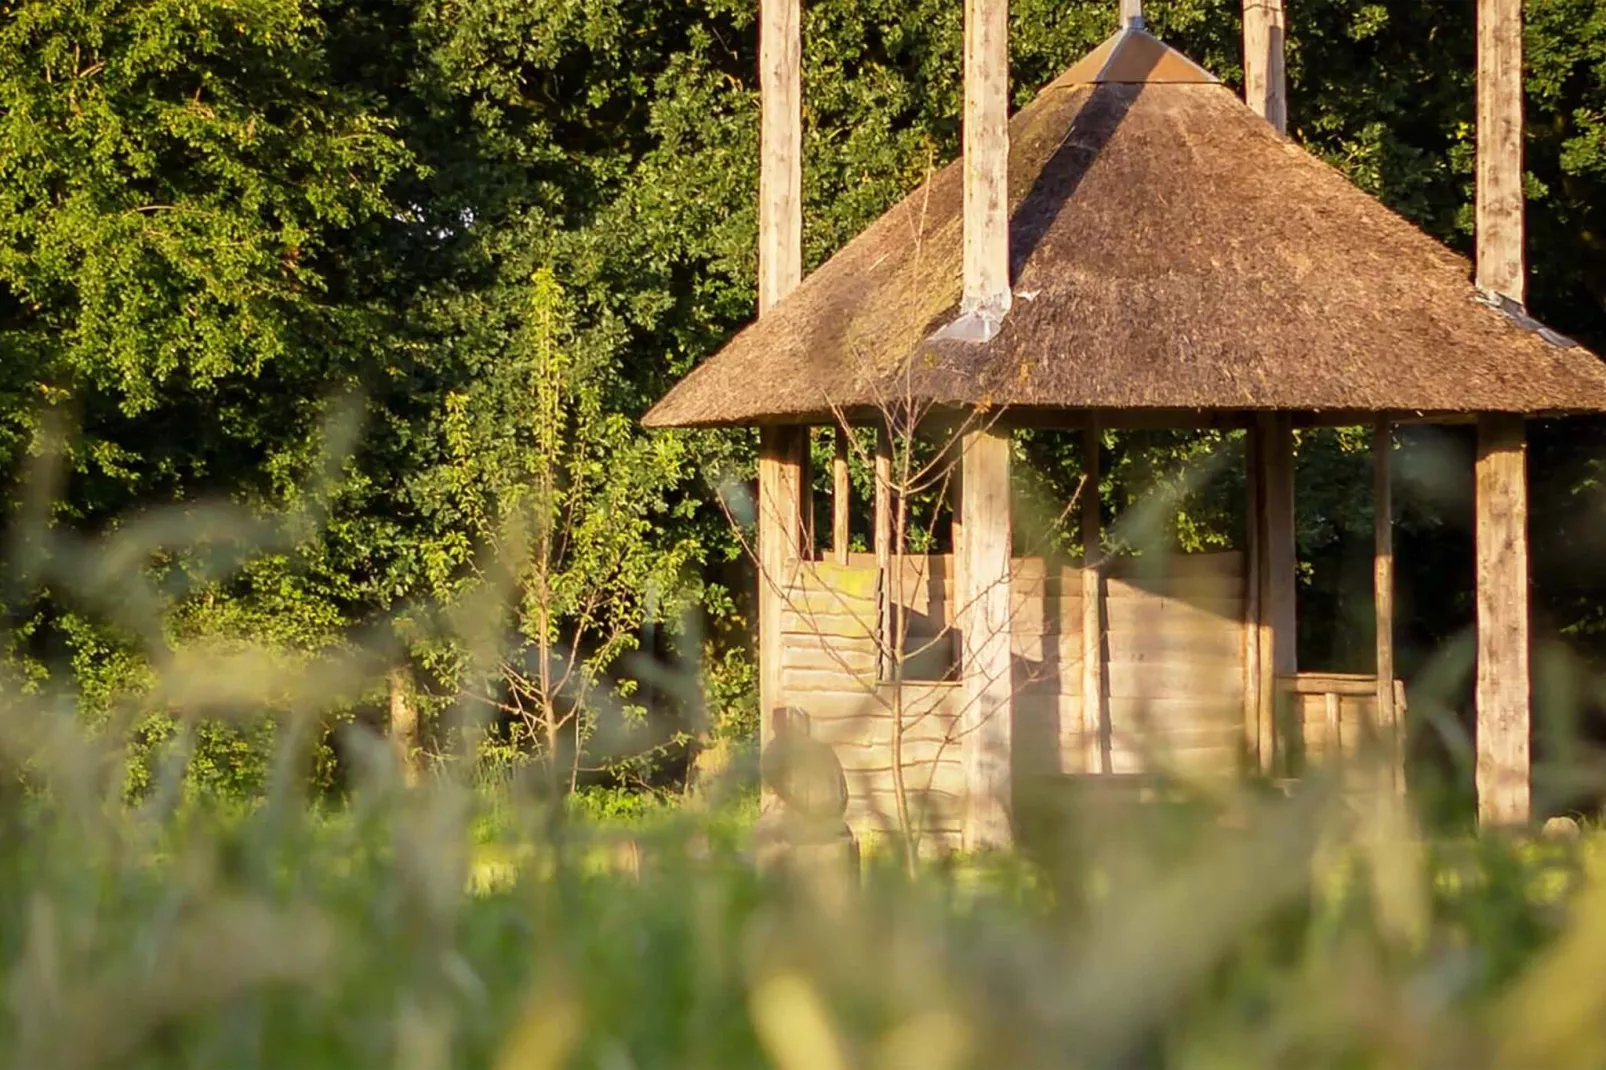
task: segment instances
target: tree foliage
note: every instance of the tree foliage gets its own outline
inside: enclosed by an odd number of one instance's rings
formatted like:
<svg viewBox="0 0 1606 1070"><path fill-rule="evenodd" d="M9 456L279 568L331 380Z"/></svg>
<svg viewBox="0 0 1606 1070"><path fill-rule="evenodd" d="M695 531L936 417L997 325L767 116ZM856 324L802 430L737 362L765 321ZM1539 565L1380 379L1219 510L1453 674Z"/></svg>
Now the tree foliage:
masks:
<svg viewBox="0 0 1606 1070"><path fill-rule="evenodd" d="M303 655L387 642L393 656L419 661L446 699L469 687L471 656L449 620L498 555L522 561L517 612L498 623L504 650L578 649L591 685L619 686L625 651L651 631L652 656L708 654L721 707L739 708L744 574L715 496L752 461L752 437L738 432L643 436L635 418L754 312L757 158L756 5L725 0L10 0L0 4L0 459L18 473L47 471L51 428L66 428L53 511L30 514L26 479L12 497L3 650L32 686L69 685L87 707L107 711L141 688L142 666L199 641L250 635ZM1289 0L1291 133L1432 234L1465 250L1470 242L1474 110L1472 6ZM821 0L804 5L806 262L816 265L958 151L961 6L936 0ZM1544 319L1598 347L1606 344L1606 16L1592 0L1527 2L1531 304ZM1306 662L1364 669L1369 502L1364 437L1324 431L1301 440L1299 487ZM1605 627L1598 425L1576 422L1537 429L1534 447L1536 568L1548 621L1585 645ZM1443 594L1443 575L1469 575L1464 442L1415 430L1401 440L1400 555L1407 668L1471 619L1465 590ZM1183 545L1231 544L1241 500L1229 439L1112 435L1103 507L1116 516L1187 463L1226 450L1219 477L1182 493L1168 530ZM1012 9L1013 99L1018 105L1115 27L1112 0L1017 0ZM1240 78L1238 0L1151 0L1145 10L1155 31L1232 82ZM81 537L143 531L111 598L88 590ZM1050 496L1076 484L1075 450L1042 435L1022 442ZM232 518L147 531L137 518L158 506ZM694 637L657 627L689 603L718 621ZM607 606L590 641L571 640L596 598Z"/></svg>

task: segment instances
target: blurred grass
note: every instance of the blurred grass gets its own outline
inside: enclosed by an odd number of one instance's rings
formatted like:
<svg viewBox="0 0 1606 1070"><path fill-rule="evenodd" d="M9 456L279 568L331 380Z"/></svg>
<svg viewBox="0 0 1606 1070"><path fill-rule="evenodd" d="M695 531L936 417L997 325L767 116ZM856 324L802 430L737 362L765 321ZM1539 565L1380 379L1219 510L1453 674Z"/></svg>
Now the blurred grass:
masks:
<svg viewBox="0 0 1606 1070"><path fill-rule="evenodd" d="M126 750L115 729L86 734L70 696L0 690L0 953L6 966L0 1066L24 1068L358 1068L920 1070L1159 1070L1566 1070L1605 1067L1606 843L1595 833L1575 838L1431 836L1401 796L1337 790L1379 778L1311 776L1291 798L1225 786L1180 805L1118 803L1092 794L1023 802L1019 853L930 862L909 874L894 850L868 853L862 872L753 864L756 799L748 761L692 797L589 792L556 800L537 783L444 762L439 778L406 789L390 749L371 737L352 738L350 796L334 806L308 796L304 745L326 711L370 684L387 660L349 656L285 669L271 648L237 644L162 661L121 723L158 708L178 718L278 716L281 731L261 798L229 806L187 789L183 748L174 750L137 803L127 801ZM155 600L127 570L129 627L161 635Z"/></svg>
<svg viewBox="0 0 1606 1070"><path fill-rule="evenodd" d="M1599 837L1425 840L1394 796L1351 808L1317 784L1295 800L1240 800L1230 826L1209 810L1111 812L1019 855L959 859L909 876L873 857L859 878L758 871L747 854L755 800L742 789L695 806L591 797L546 807L537 794L436 783L407 790L376 761L343 810L320 812L289 790L232 810L187 802L164 813L71 794L45 769L45 789L0 821L0 945L9 967L0 1059L18 1067L757 1067L802 1068L1085 1067L1592 1067L1606 1065L1606 996L1594 977L1606 948L1606 894Z"/></svg>

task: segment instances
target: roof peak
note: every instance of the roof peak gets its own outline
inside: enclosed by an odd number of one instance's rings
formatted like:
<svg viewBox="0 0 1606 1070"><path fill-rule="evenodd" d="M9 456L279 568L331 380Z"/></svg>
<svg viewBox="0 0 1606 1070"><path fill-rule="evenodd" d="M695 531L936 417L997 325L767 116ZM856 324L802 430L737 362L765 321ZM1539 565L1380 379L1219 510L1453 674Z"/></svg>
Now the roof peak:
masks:
<svg viewBox="0 0 1606 1070"><path fill-rule="evenodd" d="M1055 84L1062 86L1098 84L1219 84L1219 79L1201 66L1152 35L1145 28L1140 18L1127 23L1059 77Z"/></svg>

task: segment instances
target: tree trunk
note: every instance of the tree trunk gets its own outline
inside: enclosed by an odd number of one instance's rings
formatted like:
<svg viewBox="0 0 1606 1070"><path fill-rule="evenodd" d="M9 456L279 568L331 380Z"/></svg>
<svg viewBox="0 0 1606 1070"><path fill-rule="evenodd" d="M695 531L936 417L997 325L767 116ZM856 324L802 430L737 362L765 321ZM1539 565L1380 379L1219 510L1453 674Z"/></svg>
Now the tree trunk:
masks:
<svg viewBox="0 0 1606 1070"><path fill-rule="evenodd" d="M415 786L422 777L423 756L420 723L410 668L396 667L388 674L389 700L389 736L396 753L404 784Z"/></svg>

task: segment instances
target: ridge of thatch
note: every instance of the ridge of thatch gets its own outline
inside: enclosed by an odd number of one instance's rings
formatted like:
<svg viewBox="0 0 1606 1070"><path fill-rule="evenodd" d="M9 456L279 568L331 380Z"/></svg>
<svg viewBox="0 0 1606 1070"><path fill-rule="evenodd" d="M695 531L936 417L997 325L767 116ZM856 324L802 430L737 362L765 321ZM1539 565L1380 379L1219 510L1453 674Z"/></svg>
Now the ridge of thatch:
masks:
<svg viewBox="0 0 1606 1070"><path fill-rule="evenodd" d="M783 300L685 378L645 417L649 427L822 421L906 402L944 407L1007 406L1031 410L1383 412L1551 414L1606 411L1606 367L1590 352L1541 335L1533 322L1480 298L1467 262L1275 131L1219 82L1183 79L1190 62L1140 31L1126 30L1050 85L1012 119L1010 169L1013 306L998 337L985 344L933 340L933 333L956 316L961 292L963 173L956 160L855 238ZM1143 68L1169 72L1170 82L1143 79Z"/></svg>

